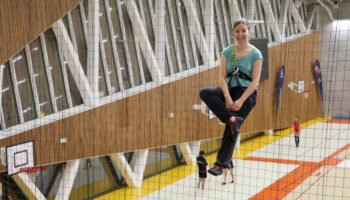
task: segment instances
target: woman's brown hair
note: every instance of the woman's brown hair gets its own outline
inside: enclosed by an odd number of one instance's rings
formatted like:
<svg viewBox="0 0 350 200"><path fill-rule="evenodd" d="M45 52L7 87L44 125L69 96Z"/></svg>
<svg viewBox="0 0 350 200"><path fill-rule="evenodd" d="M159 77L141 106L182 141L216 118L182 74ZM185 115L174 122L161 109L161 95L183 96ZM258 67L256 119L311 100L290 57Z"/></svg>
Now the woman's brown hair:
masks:
<svg viewBox="0 0 350 200"><path fill-rule="evenodd" d="M237 19L234 24L234 30L239 24L243 24L247 26L248 30L250 30L250 24L247 19L241 18L239 19Z"/></svg>

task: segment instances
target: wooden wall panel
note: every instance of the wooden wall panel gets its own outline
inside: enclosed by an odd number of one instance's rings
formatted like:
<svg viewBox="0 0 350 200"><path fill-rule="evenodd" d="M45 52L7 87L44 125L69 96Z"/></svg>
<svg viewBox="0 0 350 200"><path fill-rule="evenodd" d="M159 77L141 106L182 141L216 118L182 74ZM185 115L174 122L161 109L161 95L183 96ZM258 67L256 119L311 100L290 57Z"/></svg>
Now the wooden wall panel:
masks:
<svg viewBox="0 0 350 200"><path fill-rule="evenodd" d="M141 93L116 102L111 103L35 129L1 140L0 146L6 146L34 139L36 153L35 158L38 165L68 160L128 151L159 146L199 140L204 139L221 137L224 127L215 119L211 120L199 111L192 108L194 104L200 105L199 92L200 88L208 86L217 86L217 81L218 67L200 73ZM313 69L313 62L320 57L319 50L319 33L315 33L269 49L269 80L261 81L258 92L258 101L256 106L249 116L242 128L242 132L255 132L270 129L276 129L286 127L290 127L295 115L299 115L302 122L321 116L321 102L316 84L311 82L315 79ZM281 65L286 65L286 76L282 92L279 111L276 117L276 110L277 82ZM288 85L291 81L295 82L299 80L305 80L305 89L310 90L310 97L306 98L302 95L288 89ZM59 144L60 138L67 138L67 144Z"/></svg>
<svg viewBox="0 0 350 200"><path fill-rule="evenodd" d="M81 0L53 0L49 1L45 0L0 0L0 63L3 63L16 53L17 51L21 49L28 43L34 39L60 18L62 17Z"/></svg>

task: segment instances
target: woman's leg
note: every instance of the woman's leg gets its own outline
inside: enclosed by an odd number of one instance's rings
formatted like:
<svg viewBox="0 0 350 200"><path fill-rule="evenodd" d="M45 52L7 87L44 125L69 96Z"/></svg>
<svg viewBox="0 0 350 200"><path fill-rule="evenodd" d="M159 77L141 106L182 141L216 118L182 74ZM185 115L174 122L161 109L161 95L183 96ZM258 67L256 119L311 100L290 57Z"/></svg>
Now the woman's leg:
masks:
<svg viewBox="0 0 350 200"><path fill-rule="evenodd" d="M206 189L205 188L205 184L206 178L202 178L202 190Z"/></svg>
<svg viewBox="0 0 350 200"><path fill-rule="evenodd" d="M227 123L230 118L230 117L234 115L233 112L229 111L226 107L224 95L220 87L208 87L200 90L200 97L205 103L208 107L215 115L217 117L224 123Z"/></svg>
<svg viewBox="0 0 350 200"><path fill-rule="evenodd" d="M226 124L223 138L222 139L221 147L220 148L217 155L217 160L215 164L220 165L226 167L228 167L229 164L232 158L232 157L236 142L237 142L238 134L231 134L230 125Z"/></svg>
<svg viewBox="0 0 350 200"><path fill-rule="evenodd" d="M223 185L227 184L226 183L228 171L228 169L227 167L224 171L224 178Z"/></svg>
<svg viewBox="0 0 350 200"><path fill-rule="evenodd" d="M217 156L217 160L216 164L222 165L226 168L228 166L232 158L233 153L238 136L239 133L231 134L230 126L227 124L225 128L224 136L223 137L221 146ZM255 105L256 101L256 92L254 92L243 104L241 108L238 112L235 112L235 116L240 117L241 117L244 121L248 115ZM235 87L237 88L232 88L230 92L233 100L237 99L241 96L242 92L240 88Z"/></svg>
<svg viewBox="0 0 350 200"><path fill-rule="evenodd" d="M210 173L215 176L223 174L222 173L223 167L227 167L229 164L232 158L233 153L239 132L238 131L233 134L231 133L231 129L229 124L227 123L226 125L222 142L220 149L217 155L217 160L214 166L213 166L207 171ZM255 105L256 101L256 92L254 92L243 104L241 108L238 112L234 112L232 116L236 116L241 117L242 121L243 122ZM236 87L237 88L232 88L230 92L231 96L234 101L239 98L242 94L243 93L240 89Z"/></svg>
<svg viewBox="0 0 350 200"><path fill-rule="evenodd" d="M299 145L299 134L297 137L297 148Z"/></svg>
<svg viewBox="0 0 350 200"><path fill-rule="evenodd" d="M234 171L233 173L234 169L232 168L231 167L230 172L232 180L231 183L235 182L234 181Z"/></svg>

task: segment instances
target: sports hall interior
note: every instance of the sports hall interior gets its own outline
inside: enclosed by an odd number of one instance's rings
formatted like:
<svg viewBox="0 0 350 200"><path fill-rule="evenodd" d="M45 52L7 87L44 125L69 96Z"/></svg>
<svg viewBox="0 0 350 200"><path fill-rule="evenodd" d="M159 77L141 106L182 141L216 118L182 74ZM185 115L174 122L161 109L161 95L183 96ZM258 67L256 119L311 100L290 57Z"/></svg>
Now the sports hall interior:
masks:
<svg viewBox="0 0 350 200"><path fill-rule="evenodd" d="M4 199L350 199L350 70L348 58L350 46L350 0L58 0L0 0L0 197ZM223 176L208 176L204 192L197 189L198 173L196 158L200 151L205 151L208 164L214 164L225 125L217 119L201 100L199 94L200 88L217 86L221 51L232 43L232 19L246 18L251 24L251 43L261 48L264 58L262 77L259 83L257 104L243 124L233 157L234 182L222 186ZM292 125L295 116L299 117L301 132L299 148L295 146ZM282 83L279 88L282 65L284 70Z"/></svg>

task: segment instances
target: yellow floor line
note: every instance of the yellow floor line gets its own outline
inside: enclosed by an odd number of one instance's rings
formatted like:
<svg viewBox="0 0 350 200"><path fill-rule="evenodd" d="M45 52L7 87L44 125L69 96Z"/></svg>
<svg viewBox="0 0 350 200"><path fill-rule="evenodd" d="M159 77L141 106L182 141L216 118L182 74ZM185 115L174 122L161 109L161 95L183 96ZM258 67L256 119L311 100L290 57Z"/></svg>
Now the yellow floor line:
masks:
<svg viewBox="0 0 350 200"><path fill-rule="evenodd" d="M148 178L144 180L140 188L133 188L125 187L101 196L95 199L100 200L127 199L134 200L138 199L147 195L164 187L174 183L196 172L197 168L196 166L180 166L175 168ZM287 136L291 133L291 129L289 128L287 129L279 130L274 133L274 136L270 135L264 135L247 141L240 144L240 154L239 159L243 159L247 155L252 152L264 147ZM318 122L323 122L330 118L317 118L317 119L306 122L300 125L302 129L314 124ZM214 163L216 159L216 153L206 157L208 163Z"/></svg>

